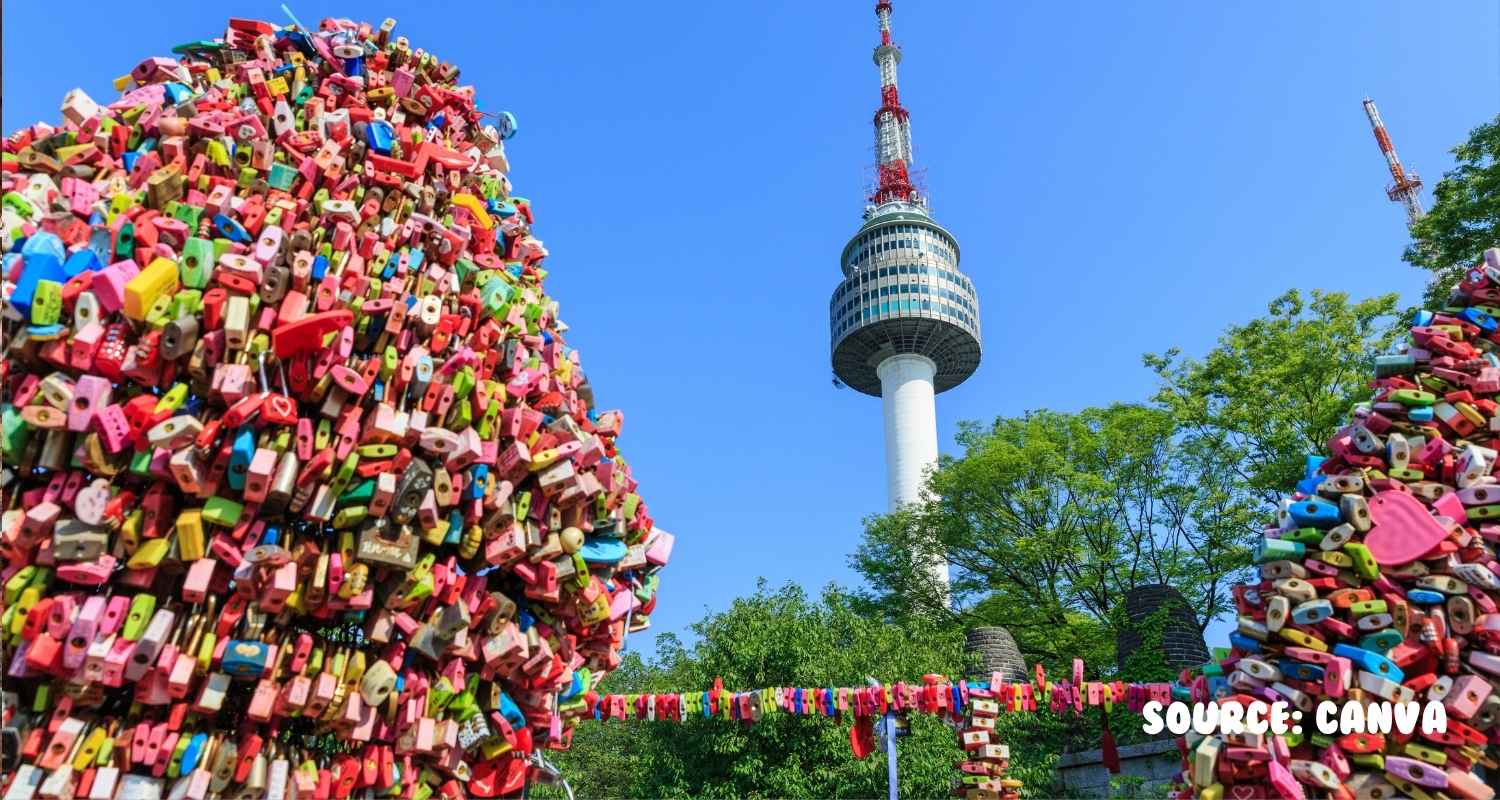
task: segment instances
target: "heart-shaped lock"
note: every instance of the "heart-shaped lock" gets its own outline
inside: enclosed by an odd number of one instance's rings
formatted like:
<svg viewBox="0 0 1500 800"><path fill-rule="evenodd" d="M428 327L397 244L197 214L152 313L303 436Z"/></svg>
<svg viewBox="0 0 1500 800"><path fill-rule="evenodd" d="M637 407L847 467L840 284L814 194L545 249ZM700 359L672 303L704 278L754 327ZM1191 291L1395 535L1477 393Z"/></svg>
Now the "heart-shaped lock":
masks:
<svg viewBox="0 0 1500 800"><path fill-rule="evenodd" d="M86 487L80 489L74 500L74 511L80 521L91 526L101 526L104 522L105 514L112 496L110 483L102 479L96 479Z"/></svg>

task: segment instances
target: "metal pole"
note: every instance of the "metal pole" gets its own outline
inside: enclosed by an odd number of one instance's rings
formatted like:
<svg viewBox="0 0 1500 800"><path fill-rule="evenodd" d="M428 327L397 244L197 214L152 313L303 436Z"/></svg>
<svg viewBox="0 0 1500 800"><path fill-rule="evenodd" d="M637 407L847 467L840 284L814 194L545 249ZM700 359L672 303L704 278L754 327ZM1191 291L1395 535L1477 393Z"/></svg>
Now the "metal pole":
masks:
<svg viewBox="0 0 1500 800"><path fill-rule="evenodd" d="M884 716L888 777L888 800L899 800L897 755L896 740L897 736L894 711L888 711Z"/></svg>

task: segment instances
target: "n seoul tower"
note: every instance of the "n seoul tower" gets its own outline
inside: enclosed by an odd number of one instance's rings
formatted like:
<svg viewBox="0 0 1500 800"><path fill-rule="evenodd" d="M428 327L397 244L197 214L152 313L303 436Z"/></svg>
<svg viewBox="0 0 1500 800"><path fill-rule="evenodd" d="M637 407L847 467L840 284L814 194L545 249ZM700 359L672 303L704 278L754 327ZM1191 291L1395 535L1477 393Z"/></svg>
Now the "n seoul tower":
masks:
<svg viewBox="0 0 1500 800"><path fill-rule="evenodd" d="M938 460L935 395L959 385L977 369L981 358L978 300L972 283L960 270L957 238L935 222L913 181L909 113L900 103L896 71L902 55L891 34L892 2L880 0L875 7L881 39L873 54L881 79L881 103L874 117L878 183L863 213L864 222L843 249L840 261L843 275L830 300L830 328L833 371L842 383L862 393L882 397L889 504L891 511L922 499L924 472ZM931 569L947 584L947 562L937 561Z"/></svg>

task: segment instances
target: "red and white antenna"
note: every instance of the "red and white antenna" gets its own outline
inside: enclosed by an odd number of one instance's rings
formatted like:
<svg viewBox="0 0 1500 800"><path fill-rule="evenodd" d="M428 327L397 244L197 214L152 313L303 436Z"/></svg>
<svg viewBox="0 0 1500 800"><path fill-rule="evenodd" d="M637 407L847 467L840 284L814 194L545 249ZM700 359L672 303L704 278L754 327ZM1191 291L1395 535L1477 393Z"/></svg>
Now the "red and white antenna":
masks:
<svg viewBox="0 0 1500 800"><path fill-rule="evenodd" d="M1408 227L1412 225L1425 214L1420 199L1420 191L1423 184L1418 174L1414 171L1407 171L1402 165L1373 100L1367 97L1363 101L1364 108L1372 127L1375 137L1386 160L1393 180L1386 188L1387 195L1391 201L1401 203L1406 211Z"/></svg>
<svg viewBox="0 0 1500 800"><path fill-rule="evenodd" d="M917 203L919 199L912 172L912 151L909 114L901 105L897 83L897 66L901 60L901 50L892 39L890 23L892 4L890 0L878 0L876 10L882 42L875 50L873 58L880 71L882 104L874 116L875 134L875 150L877 158L877 186L870 200L878 205L894 201Z"/></svg>

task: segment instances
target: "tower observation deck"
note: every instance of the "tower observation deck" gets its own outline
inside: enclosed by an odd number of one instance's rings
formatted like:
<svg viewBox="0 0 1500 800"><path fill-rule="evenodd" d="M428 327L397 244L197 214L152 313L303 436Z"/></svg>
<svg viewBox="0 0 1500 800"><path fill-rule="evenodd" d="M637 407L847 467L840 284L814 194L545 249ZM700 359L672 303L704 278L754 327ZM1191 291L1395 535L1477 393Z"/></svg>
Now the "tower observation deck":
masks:
<svg viewBox="0 0 1500 800"><path fill-rule="evenodd" d="M934 396L963 382L977 369L981 358L981 336L977 293L960 268L960 248L954 235L935 222L913 181L909 115L900 102L896 76L902 52L890 36L891 1L880 0L876 7L882 41L873 54L881 79L881 104L874 117L878 183L864 212L864 221L841 252L842 277L830 300L831 357L834 374L848 387L883 400L890 509L921 500L924 471L938 460ZM934 565L946 580L946 564Z"/></svg>

